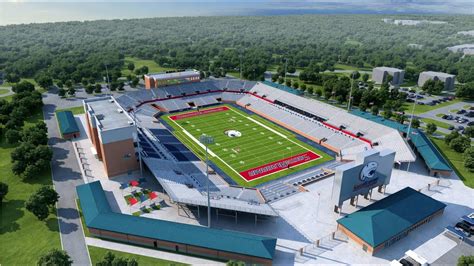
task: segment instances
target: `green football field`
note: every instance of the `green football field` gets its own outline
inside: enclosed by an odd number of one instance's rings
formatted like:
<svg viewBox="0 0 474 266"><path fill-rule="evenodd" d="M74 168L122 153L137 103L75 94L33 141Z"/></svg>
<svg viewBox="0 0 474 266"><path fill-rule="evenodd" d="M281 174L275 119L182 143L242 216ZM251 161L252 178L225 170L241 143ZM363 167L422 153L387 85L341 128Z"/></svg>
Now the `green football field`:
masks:
<svg viewBox="0 0 474 266"><path fill-rule="evenodd" d="M174 130L173 134L199 157L205 159L205 148L199 141L200 136L204 134L214 138L214 143L209 146L209 158L240 185L250 187L332 160L331 156L297 139L293 133L274 124L256 115L250 115L228 105L213 107L192 111L168 115L163 118Z"/></svg>

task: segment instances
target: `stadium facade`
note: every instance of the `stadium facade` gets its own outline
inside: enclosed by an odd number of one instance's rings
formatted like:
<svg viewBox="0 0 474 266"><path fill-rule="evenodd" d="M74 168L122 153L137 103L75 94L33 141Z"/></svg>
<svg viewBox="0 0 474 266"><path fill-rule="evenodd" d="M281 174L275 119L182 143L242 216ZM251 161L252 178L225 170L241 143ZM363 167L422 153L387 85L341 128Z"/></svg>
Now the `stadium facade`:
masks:
<svg viewBox="0 0 474 266"><path fill-rule="evenodd" d="M210 182L210 205L217 215L221 212L233 213L236 221L240 213L255 215L255 225L260 220L279 216L269 203L302 191L301 184L318 181L335 173L334 166L314 167L307 169L302 178L292 175L280 177L286 183L276 182L265 183L254 188L237 185L220 166L211 163L209 172L196 152L192 151L177 138L176 133L161 117L176 112L189 111L227 104L249 114L256 114L296 134L297 138L336 156L335 166L356 160L362 154L384 155L387 159L381 161L384 169L390 169L395 165L415 161L415 154L403 137L403 133L395 128L369 120L331 105L297 95L293 90L271 82L257 82L232 79L217 79L198 82L189 82L133 91L117 97L106 97L84 100L85 117L90 138L97 156L103 163L109 178L138 169L140 156L146 169L155 177L173 203L183 207L196 207L199 216L200 208L207 206L207 182ZM100 237L221 259L237 259L253 263L270 263L273 257L276 240L271 238L193 227L111 212L102 188L95 182L77 188L87 226L92 234ZM220 241L222 240L249 245L257 248L243 250ZM172 237L159 227L189 233L180 237ZM377 186L387 185L386 179ZM198 240L194 235L203 237ZM200 144L195 139L195 146Z"/></svg>

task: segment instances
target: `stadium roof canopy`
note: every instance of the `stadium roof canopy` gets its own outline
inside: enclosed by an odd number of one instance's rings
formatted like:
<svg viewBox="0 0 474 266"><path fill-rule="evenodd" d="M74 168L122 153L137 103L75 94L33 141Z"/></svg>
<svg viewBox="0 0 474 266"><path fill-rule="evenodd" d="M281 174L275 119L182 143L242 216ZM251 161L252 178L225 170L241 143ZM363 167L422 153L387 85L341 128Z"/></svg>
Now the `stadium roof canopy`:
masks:
<svg viewBox="0 0 474 266"><path fill-rule="evenodd" d="M200 74L200 72L196 70L184 70L186 71L174 72L167 73L165 72L145 75L156 80L161 80L176 79L187 78L197 76L201 75Z"/></svg>
<svg viewBox="0 0 474 266"><path fill-rule="evenodd" d="M73 113L70 111L61 111L56 113L56 115L58 122L61 135L63 135L75 133L79 132L79 129L74 117Z"/></svg>
<svg viewBox="0 0 474 266"><path fill-rule="evenodd" d="M423 132L417 129L411 128L410 131L410 138L411 140L429 168L433 170L448 171L453 171L445 159ZM370 113L359 111L361 110L352 110L351 113L364 118L378 123L398 130L405 133L408 133L408 125L404 125L394 121L378 116L376 116Z"/></svg>
<svg viewBox="0 0 474 266"><path fill-rule="evenodd" d="M342 218L336 221L340 224L373 247L375 247L402 233L414 225L435 213L446 207L444 203L438 201L409 187L407 187L387 197Z"/></svg>
<svg viewBox="0 0 474 266"><path fill-rule="evenodd" d="M104 191L99 180L91 183L86 184L76 187L85 222L87 227L119 233L138 236L201 247L228 252L270 259L274 256L276 244L276 238L267 237L227 230L209 228L205 227L179 223L112 212Z"/></svg>

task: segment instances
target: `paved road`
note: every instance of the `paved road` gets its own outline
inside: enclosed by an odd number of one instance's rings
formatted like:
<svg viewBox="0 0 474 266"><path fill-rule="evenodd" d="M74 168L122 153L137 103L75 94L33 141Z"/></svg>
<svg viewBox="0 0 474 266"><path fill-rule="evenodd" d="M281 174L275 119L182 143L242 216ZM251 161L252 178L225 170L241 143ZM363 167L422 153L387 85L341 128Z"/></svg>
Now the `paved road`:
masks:
<svg viewBox="0 0 474 266"><path fill-rule="evenodd" d="M44 104L43 111L45 122L48 127L49 144L53 150L53 157L51 165L54 186L60 197L57 206L57 210L62 247L70 255L73 260L75 265L90 265L90 260L78 212L76 208L76 194L75 187L83 183L78 163L75 156L72 143L61 139L54 114L56 107L56 95L46 93L43 97Z"/></svg>

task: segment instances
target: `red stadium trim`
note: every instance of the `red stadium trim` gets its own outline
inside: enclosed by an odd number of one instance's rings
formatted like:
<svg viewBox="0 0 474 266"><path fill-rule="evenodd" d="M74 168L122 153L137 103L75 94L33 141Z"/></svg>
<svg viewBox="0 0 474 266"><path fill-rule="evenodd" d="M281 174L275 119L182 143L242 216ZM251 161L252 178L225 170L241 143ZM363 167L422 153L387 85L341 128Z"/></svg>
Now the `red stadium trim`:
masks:
<svg viewBox="0 0 474 266"><path fill-rule="evenodd" d="M222 107L220 107L197 111L185 113L183 114L171 116L169 117L170 119L175 121L177 120L189 118L203 115L215 113L230 110L228 107L224 106Z"/></svg>
<svg viewBox="0 0 474 266"><path fill-rule="evenodd" d="M296 155L276 161L250 169L243 171L239 173L247 182L249 182L262 177L281 171L288 169L289 167L293 167L319 159L321 156L311 151L307 151L307 152Z"/></svg>

